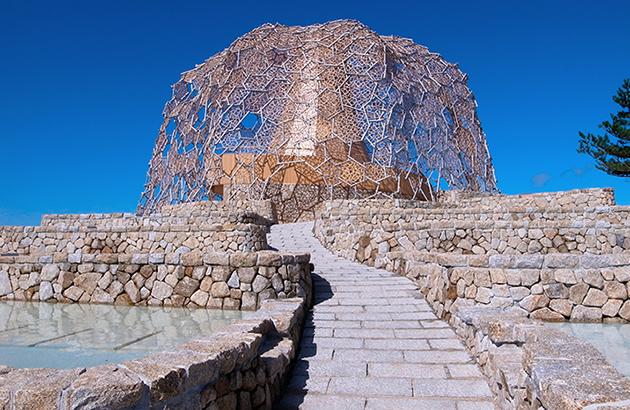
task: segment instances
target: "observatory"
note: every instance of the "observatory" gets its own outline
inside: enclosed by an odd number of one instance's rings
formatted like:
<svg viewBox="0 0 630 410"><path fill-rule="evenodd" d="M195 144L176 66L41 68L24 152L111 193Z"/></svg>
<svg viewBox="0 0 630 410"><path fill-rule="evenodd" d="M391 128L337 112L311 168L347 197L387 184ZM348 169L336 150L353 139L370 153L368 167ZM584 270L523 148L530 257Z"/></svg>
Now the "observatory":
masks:
<svg viewBox="0 0 630 410"><path fill-rule="evenodd" d="M476 102L466 83L466 77L456 66L408 39L379 35L357 21L340 20L306 27L266 24L239 38L228 48L182 76L173 87L173 98L167 103L139 207L139 214L149 214L159 210L163 205L223 198L270 199L275 205L278 220L283 223L312 218L315 206L325 200L363 198L401 198L431 200L443 189L459 189L493 192L497 190L491 160L476 112Z"/></svg>

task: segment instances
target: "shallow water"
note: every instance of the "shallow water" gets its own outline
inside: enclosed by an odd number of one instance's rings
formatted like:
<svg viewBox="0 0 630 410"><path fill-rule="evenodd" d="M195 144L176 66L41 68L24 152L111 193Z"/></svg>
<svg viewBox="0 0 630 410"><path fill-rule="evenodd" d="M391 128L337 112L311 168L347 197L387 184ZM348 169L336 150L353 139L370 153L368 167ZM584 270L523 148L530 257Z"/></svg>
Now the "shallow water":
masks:
<svg viewBox="0 0 630 410"><path fill-rule="evenodd" d="M0 365L7 365L15 368L40 367L60 369L95 366L108 363L116 363L141 357L175 347L195 338L206 337L218 329L241 319L244 312L202 309L75 304L8 301L0 301Z"/></svg>
<svg viewBox="0 0 630 410"><path fill-rule="evenodd" d="M568 334L579 338L595 346L618 371L630 379L630 324L624 324L577 323L563 322L565 323L546 323L547 326L560 330Z"/></svg>

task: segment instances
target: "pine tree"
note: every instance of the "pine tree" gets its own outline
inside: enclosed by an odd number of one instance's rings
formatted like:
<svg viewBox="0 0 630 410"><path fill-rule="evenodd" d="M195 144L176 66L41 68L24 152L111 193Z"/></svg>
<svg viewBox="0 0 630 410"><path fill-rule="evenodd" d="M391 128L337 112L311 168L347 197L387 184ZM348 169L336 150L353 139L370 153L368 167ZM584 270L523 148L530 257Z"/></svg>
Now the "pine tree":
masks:
<svg viewBox="0 0 630 410"><path fill-rule="evenodd" d="M626 79L621 87L617 90L617 95L612 97L614 101L622 107L622 110L618 111L616 115L611 114L611 118L612 122L605 121L598 126L604 129L606 133L602 136L598 135L579 133L580 137L578 152L588 154L595 159L597 168L604 171L609 174L615 176L630 177L630 79Z"/></svg>

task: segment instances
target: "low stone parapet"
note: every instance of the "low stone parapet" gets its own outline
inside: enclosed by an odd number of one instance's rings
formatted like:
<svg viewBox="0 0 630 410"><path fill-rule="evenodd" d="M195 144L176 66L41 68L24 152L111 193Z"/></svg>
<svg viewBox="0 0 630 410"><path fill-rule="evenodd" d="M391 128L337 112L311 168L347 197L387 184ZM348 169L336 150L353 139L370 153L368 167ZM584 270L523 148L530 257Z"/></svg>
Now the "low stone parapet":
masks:
<svg viewBox="0 0 630 410"><path fill-rule="evenodd" d="M417 284L427 300L439 315L447 317L452 313L452 307L456 304L483 305L507 310L519 310L534 318L550 321L598 322L623 323L630 320L630 254L604 255L461 255L435 254L419 252L393 252L388 254L388 261L383 268L410 278Z"/></svg>
<svg viewBox="0 0 630 410"><path fill-rule="evenodd" d="M157 409L172 408L195 409L270 409L279 395L295 356L307 307L301 298L280 300L267 300L262 303L261 309L241 321L226 327L208 337L191 341L174 349L118 364L108 364L96 367L64 370L44 369L14 369L0 365L0 405L4 408L44 409Z"/></svg>
<svg viewBox="0 0 630 410"><path fill-rule="evenodd" d="M603 355L590 344L557 330L546 327L540 321L530 319L514 312L507 313L495 308L461 306L455 310L449 321L487 377L502 409L547 409L552 410L597 409L630 409L630 381L609 364Z"/></svg>
<svg viewBox="0 0 630 410"><path fill-rule="evenodd" d="M225 253L192 251L187 253L115 254L72 254L58 253L47 255L8 256L0 257L0 300L25 300L136 305L143 306L173 306L198 307L239 310L256 310L264 300L302 297L310 301L312 295L310 255L306 253L293 254L271 251Z"/></svg>
<svg viewBox="0 0 630 410"><path fill-rule="evenodd" d="M275 222L272 204L268 201L235 201L227 201L190 203L165 206L160 213L142 217L130 213L43 215L41 226L23 227L0 227L0 255L28 255L52 253L159 253L187 252L194 249L202 252L223 251L255 251L268 249L266 234L269 225Z"/></svg>

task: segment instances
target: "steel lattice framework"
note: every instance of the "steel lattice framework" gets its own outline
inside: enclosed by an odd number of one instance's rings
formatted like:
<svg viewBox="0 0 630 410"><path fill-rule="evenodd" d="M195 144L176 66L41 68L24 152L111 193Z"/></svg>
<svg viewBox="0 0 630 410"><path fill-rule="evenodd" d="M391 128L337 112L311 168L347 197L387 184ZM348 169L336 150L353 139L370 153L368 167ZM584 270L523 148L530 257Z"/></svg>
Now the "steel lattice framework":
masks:
<svg viewBox="0 0 630 410"><path fill-rule="evenodd" d="M408 39L380 35L356 21L341 20L304 27L294 27L266 24L239 38L228 48L182 76L173 87L173 98L167 103L139 207L139 213L150 214L166 204L213 199L219 196L229 198L270 199L275 202L280 222L308 218L316 204L329 199L348 198L396 197L432 200L444 188L493 192L497 190L491 160L476 111L476 102L466 83L466 76L454 65Z"/></svg>

